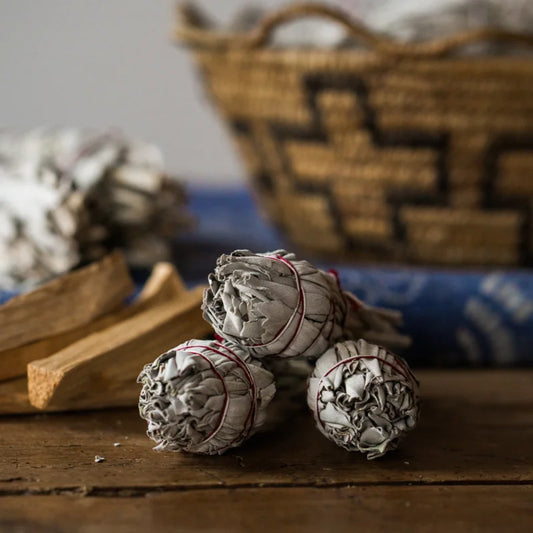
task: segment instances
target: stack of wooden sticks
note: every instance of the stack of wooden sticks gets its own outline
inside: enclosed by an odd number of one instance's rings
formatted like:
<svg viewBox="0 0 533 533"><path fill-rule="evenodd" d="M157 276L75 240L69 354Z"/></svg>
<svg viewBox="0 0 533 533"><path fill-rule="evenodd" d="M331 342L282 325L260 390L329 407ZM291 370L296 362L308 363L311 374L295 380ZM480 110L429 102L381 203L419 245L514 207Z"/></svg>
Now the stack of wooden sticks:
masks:
<svg viewBox="0 0 533 533"><path fill-rule="evenodd" d="M167 263L157 263L143 288L130 304L124 303L135 289L122 254L113 253L102 260L58 278L30 292L14 297L0 308L0 414L30 413L40 411L61 411L120 406L137 405L139 390L135 379L145 364L151 362L155 354L161 353L191 337L204 338L212 332L201 316L202 287L187 290L174 267Z"/></svg>

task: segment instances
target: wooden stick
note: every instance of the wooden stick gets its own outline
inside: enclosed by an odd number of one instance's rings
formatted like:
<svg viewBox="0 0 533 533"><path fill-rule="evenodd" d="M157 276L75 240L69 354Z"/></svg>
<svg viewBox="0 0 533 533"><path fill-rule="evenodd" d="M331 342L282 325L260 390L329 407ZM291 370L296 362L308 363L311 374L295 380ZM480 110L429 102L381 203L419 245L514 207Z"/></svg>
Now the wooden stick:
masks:
<svg viewBox="0 0 533 533"><path fill-rule="evenodd" d="M60 277L32 291L13 298L0 307L0 347L4 350L20 346L48 337L68 331L88 323L116 308L130 295L134 287L124 260L121 254L117 252L109 255L100 261Z"/></svg>
<svg viewBox="0 0 533 533"><path fill-rule="evenodd" d="M5 350L0 352L0 381L26 375L26 367L29 362L47 357L84 337L115 324L156 303L178 298L181 295L186 293L186 289L174 266L168 263L157 263L143 289L132 305L101 317L89 323L69 331L25 345Z"/></svg>
<svg viewBox="0 0 533 533"><path fill-rule="evenodd" d="M6 361L5 356L10 354L15 364L20 366L23 360L33 354L33 360L44 356L37 356L47 350L52 350L44 355L48 356L67 345L96 331L104 329L129 317L153 305L178 299L182 295L186 293L186 289L174 266L168 263L158 263L154 268L144 287L132 305L116 313L109 314L87 325L70 332L23 347L4 352L0 356L0 371ZM0 415L9 414L22 414L40 412L37 408L31 405L28 396L28 382L26 376L0 383ZM105 405L105 398L97 399L94 394L91 401ZM132 396L133 391L125 391L126 395ZM24 365L22 374L26 374L26 363ZM76 410L77 406L73 403L70 408ZM60 346L53 351L55 344ZM137 387L132 386L137 394ZM53 411L53 407L46 410Z"/></svg>
<svg viewBox="0 0 533 533"><path fill-rule="evenodd" d="M186 294L187 290L183 281L176 269L171 263L161 262L155 265L139 296L134 303L133 307L139 310L154 304L173 300L182 295Z"/></svg>
<svg viewBox="0 0 533 533"><path fill-rule="evenodd" d="M50 357L33 362L28 365L28 391L31 404L41 409L67 410L71 409L133 405L137 403L140 388L135 379L144 365L152 361L157 355L190 338L203 338L212 332L209 326L202 318L200 306L202 299L203 287L198 287L183 295L179 300L156 304L119 323L87 337L73 344Z"/></svg>

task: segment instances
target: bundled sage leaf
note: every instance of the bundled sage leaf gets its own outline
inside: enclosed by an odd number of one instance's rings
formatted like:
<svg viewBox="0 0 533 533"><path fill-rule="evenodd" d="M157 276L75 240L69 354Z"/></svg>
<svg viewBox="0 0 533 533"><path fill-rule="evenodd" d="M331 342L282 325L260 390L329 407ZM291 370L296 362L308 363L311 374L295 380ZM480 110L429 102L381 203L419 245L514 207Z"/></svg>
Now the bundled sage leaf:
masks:
<svg viewBox="0 0 533 533"><path fill-rule="evenodd" d="M92 133L75 129L42 129L23 134L0 133L0 286L6 288L37 284L81 264L97 260L115 247L121 247L131 265L149 266L156 262L170 259L170 239L191 221L184 207L185 197L182 185L165 173L162 156L158 148L150 144L125 138L118 133Z"/></svg>
<svg viewBox="0 0 533 533"><path fill-rule="evenodd" d="M201 454L221 454L230 448L239 446L263 424L267 407L275 393L274 376L258 362L251 359L248 353L238 347L215 341L191 340L161 355L151 364L146 365L137 380L143 385L139 401L139 411L142 418L148 421L148 436L157 443L155 450L184 451Z"/></svg>
<svg viewBox="0 0 533 533"><path fill-rule="evenodd" d="M213 327L218 335L245 348L255 357L273 356L288 357L306 356L318 357L333 344L342 339L364 338L391 347L406 346L410 339L398 333L396 326L401 323L401 313L369 307L350 294L342 290L336 275L318 269L305 260L297 260L294 255L283 250L258 254L245 250L237 250L230 254L219 257L215 271L209 275L209 287L205 290L202 309L204 317Z"/></svg>
<svg viewBox="0 0 533 533"><path fill-rule="evenodd" d="M353 15L361 20L373 31L384 34L393 39L408 42L418 42L442 38L472 29L488 27L515 33L531 33L533 21L533 4L528 0L440 0L436 2L421 2L417 0L356 0L351 9ZM498 43L484 42L467 48L466 53L475 55L503 53L513 54L520 50L514 44L504 42ZM521 53L528 53L525 47Z"/></svg>
<svg viewBox="0 0 533 533"><path fill-rule="evenodd" d="M312 411L318 428L327 438L348 451L358 451L366 454L368 459L374 459L397 447L401 438L416 426L419 414L418 383L403 359L378 346L360 340L338 343L318 359L308 385L307 398L308 406Z"/></svg>

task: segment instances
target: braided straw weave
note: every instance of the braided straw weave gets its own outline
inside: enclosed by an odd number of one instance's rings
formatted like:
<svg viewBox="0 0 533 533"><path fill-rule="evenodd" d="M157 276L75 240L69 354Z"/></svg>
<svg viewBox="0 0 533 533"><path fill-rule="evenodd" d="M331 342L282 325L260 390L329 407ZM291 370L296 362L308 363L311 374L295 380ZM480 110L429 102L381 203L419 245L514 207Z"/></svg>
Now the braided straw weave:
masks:
<svg viewBox="0 0 533 533"><path fill-rule="evenodd" d="M513 34L491 29L479 29L432 42L401 44L371 33L333 8L315 4L295 4L267 18L249 34L223 34L212 28L199 13L188 6L181 7L177 38L191 47L212 98L230 127L264 209L295 243L303 248L337 257L448 264L533 264L533 60L525 56L457 56L460 47L482 41L499 41L533 49L533 36ZM285 22L309 15L318 16L341 23L350 37L366 47L353 49L279 48L268 46L274 30Z"/></svg>

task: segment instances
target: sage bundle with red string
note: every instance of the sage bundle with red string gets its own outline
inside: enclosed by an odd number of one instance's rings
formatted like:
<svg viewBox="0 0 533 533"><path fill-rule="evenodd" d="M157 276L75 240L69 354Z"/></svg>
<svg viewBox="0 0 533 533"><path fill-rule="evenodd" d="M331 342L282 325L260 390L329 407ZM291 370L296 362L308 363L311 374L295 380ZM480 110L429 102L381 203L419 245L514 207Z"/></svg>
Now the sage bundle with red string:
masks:
<svg viewBox="0 0 533 533"><path fill-rule="evenodd" d="M157 443L155 450L184 451L202 454L220 454L229 449L240 445L263 424L267 407L275 393L274 375L257 361L252 360L247 352L236 346L230 346L226 343L217 341L191 340L159 356L153 363L146 365L137 380L143 385L139 401L140 416L148 422L148 436Z"/></svg>
<svg viewBox="0 0 533 533"><path fill-rule="evenodd" d="M363 338L388 347L402 347L408 345L409 339L398 332L396 328L401 322L401 313L394 311L369 307L350 293L342 290L335 273L322 271L305 260L297 260L294 254L279 250L273 252L256 254L247 250L237 250L230 254L219 257L215 271L209 275L209 287L205 290L203 302L203 315L219 336L246 349L254 357L276 356L283 357L296 357L300 356L319 357L338 340Z"/></svg>
<svg viewBox="0 0 533 533"><path fill-rule="evenodd" d="M294 393L304 387L308 368L292 366L307 361L287 360L298 357L319 358L308 388L309 403L324 434L345 448L364 450L372 459L395 447L403 432L415 424L418 411L414 379L402 362L383 348L359 341L348 340L363 338L387 347L406 346L410 339L396 331L402 316L398 312L370 307L342 289L335 273L323 271L283 250L258 254L245 250L238 250L218 258L214 272L209 275L209 287L205 289L202 306L204 317L213 327L220 339L215 341L191 340L158 357L152 364L146 366L137 380L143 385L139 403L140 416L148 421L148 435L157 443L156 450L179 450L204 454L219 454L241 444L264 423L267 408L275 393L275 380L290 384L284 390ZM270 360L268 370L256 358L276 356L286 360ZM284 394L289 401L276 403L288 412L293 404L291 394ZM390 371L399 368L399 374Z"/></svg>
<svg viewBox="0 0 533 533"><path fill-rule="evenodd" d="M401 438L416 425L419 413L418 390L418 383L404 360L381 347L361 341L340 342L324 353L316 362L315 368L309 381L307 399L309 407L313 413L318 428L327 438L348 451L359 451L367 454L367 459L374 459L397 447Z"/></svg>

